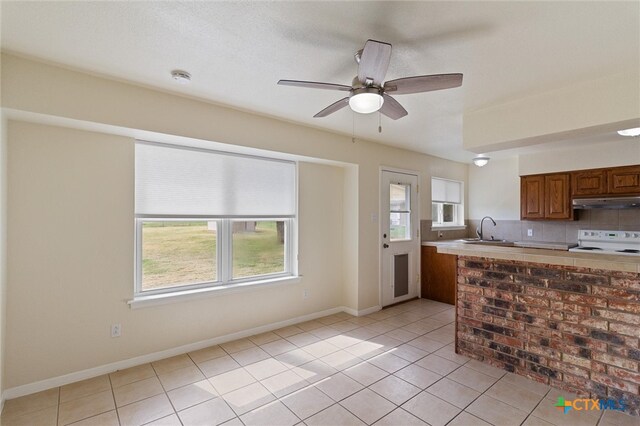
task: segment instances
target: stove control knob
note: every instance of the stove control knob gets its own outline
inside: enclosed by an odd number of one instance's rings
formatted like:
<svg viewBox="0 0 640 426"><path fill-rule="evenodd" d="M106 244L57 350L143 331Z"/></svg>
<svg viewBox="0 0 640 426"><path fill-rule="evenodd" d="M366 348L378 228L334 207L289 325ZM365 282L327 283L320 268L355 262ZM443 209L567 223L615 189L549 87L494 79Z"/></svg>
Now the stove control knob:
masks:
<svg viewBox="0 0 640 426"><path fill-rule="evenodd" d="M624 233L624 237L627 238L633 237L632 236L632 234L630 233Z"/></svg>

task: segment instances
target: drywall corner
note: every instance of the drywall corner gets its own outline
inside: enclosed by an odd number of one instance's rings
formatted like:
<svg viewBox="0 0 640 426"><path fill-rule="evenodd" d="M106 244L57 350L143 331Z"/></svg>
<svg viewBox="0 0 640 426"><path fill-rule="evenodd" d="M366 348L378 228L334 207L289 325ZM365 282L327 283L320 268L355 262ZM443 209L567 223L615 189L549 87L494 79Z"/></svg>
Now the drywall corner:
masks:
<svg viewBox="0 0 640 426"><path fill-rule="evenodd" d="M357 313L358 307L358 203L359 198L358 191L358 166L354 165L348 165L344 169L343 210L343 224L342 228L343 250L343 305Z"/></svg>
<svg viewBox="0 0 640 426"><path fill-rule="evenodd" d="M4 404L4 372L5 360L6 296L7 274L6 238L7 232L7 132L7 126L8 122L3 112L0 117L0 413Z"/></svg>
<svg viewBox="0 0 640 426"><path fill-rule="evenodd" d="M7 130L8 120L3 110L0 109L0 413L2 412L5 400L4 392L5 388L4 383L5 352L6 296L7 272L7 253L6 248L7 222L6 218L7 214L7 145L8 135ZM0 58L0 75L2 67L2 61ZM0 87L0 100L2 97L2 92Z"/></svg>

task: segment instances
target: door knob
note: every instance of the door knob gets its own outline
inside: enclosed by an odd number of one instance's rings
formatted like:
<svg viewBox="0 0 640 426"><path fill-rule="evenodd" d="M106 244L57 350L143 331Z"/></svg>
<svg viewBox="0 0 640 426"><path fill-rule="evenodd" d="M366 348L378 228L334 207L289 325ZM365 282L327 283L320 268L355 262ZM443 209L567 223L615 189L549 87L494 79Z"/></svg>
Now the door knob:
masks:
<svg viewBox="0 0 640 426"><path fill-rule="evenodd" d="M384 243L383 246L383 248L387 248L390 246L388 244Z"/></svg>

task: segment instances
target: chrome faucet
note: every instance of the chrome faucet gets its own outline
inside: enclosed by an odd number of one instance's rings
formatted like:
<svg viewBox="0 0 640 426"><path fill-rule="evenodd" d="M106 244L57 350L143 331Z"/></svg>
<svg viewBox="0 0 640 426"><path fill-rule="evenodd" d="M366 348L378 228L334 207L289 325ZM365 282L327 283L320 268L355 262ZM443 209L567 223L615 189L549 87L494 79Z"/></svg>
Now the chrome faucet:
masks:
<svg viewBox="0 0 640 426"><path fill-rule="evenodd" d="M479 229L476 229L476 233L480 240L483 240L483 224L485 219L490 219L494 226L496 226L497 225L494 219L489 216L485 216L481 221L481 224Z"/></svg>

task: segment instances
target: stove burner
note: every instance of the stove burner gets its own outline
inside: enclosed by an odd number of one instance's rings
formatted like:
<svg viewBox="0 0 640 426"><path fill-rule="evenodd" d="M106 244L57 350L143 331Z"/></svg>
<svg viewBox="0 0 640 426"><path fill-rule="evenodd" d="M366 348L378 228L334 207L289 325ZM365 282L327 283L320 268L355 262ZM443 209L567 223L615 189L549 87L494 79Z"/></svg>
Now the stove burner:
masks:
<svg viewBox="0 0 640 426"><path fill-rule="evenodd" d="M576 249L583 250L592 250L596 251L598 250L602 250L602 248L596 247L592 247L586 246L584 247L579 247Z"/></svg>
<svg viewBox="0 0 640 426"><path fill-rule="evenodd" d="M633 253L635 254L640 253L640 250L634 249L624 249L622 250L616 250L616 252L623 253Z"/></svg>

